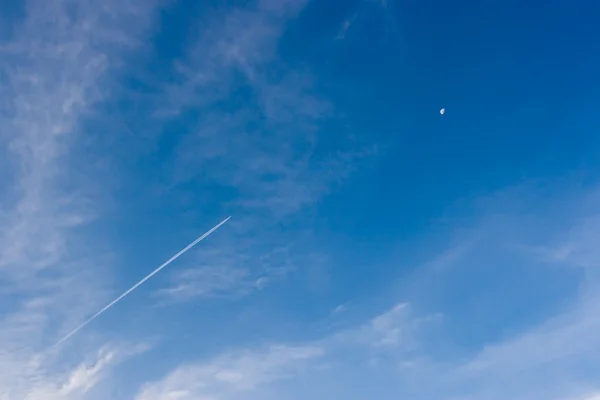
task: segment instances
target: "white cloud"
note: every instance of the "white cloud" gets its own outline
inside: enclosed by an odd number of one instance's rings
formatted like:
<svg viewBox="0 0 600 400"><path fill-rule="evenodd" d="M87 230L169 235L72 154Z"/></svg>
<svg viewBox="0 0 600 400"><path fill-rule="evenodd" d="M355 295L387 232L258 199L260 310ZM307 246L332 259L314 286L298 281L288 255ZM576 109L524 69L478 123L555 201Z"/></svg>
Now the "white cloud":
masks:
<svg viewBox="0 0 600 400"><path fill-rule="evenodd" d="M310 384L324 371L330 371L336 368L344 368L343 364L349 355L354 367L359 359L363 366L373 365L392 360L392 365L401 361L407 362L403 357L414 348L413 340L424 327L424 323L431 321L433 317L411 317L408 304L399 304L388 311L376 316L366 323L302 345L272 345L262 349L227 352L208 361L183 364L160 380L145 385L135 400L176 399L180 400L197 399L225 400L234 399L265 398L267 392L279 399L280 392L268 392L273 386L288 381L297 383L301 380ZM354 358L357 354L362 354L358 359ZM295 397L290 393L289 398Z"/></svg>
<svg viewBox="0 0 600 400"><path fill-rule="evenodd" d="M184 192L196 205L200 202L210 202L198 187L206 186L207 192L216 193L223 191L230 200L225 204L210 203L210 207L234 209L235 219L229 227L230 242L228 256L203 254L189 272L174 272L171 286L161 293L188 299L231 289L233 295L254 290L273 280L285 270L310 268L311 260L323 257L311 234L312 226L310 218L305 218L317 203L352 172L354 161L372 154L374 150L350 151L358 142L340 129L338 134L319 132L323 122L337 120L335 109L327 99L317 93L318 83L308 70L291 66L277 56L277 47L288 21L296 17L306 2L302 1L273 2L265 1L242 8L218 11L206 18L208 22L190 28L198 39L189 45L185 55L175 63L173 82L163 89L165 94L157 106L155 115L159 121L177 118L192 110L197 119L185 127L190 133L182 136L173 153L170 188L183 192L190 182L194 182L195 190ZM299 249L288 254L281 264L265 271L262 257L268 254L271 248L289 247ZM301 242L312 254L299 250ZM211 282L202 284L196 277ZM326 146L336 151L324 151Z"/></svg>
<svg viewBox="0 0 600 400"><path fill-rule="evenodd" d="M342 313L346 311L348 307L347 306L346 304L341 304L337 306L331 311L332 316L333 315L337 315Z"/></svg>
<svg viewBox="0 0 600 400"><path fill-rule="evenodd" d="M162 297L166 297L173 300L183 300L195 297L207 297L238 296L247 294L253 290L258 289L257 281L261 278L252 279L247 269L239 268L232 268L224 266L207 266L202 268L188 269L174 273L171 278L172 284L170 287L159 290L157 294Z"/></svg>
<svg viewBox="0 0 600 400"><path fill-rule="evenodd" d="M363 345L378 347L395 347L400 345L407 346L411 340L413 322L408 310L408 304L402 303L395 306L390 310L373 318L372 320L358 328L342 332L336 335L336 339L344 342L348 341L361 343Z"/></svg>
<svg viewBox="0 0 600 400"><path fill-rule="evenodd" d="M495 399L511 398L518 399L560 399L570 396L574 385L586 385L585 379L577 377L587 369L597 370L600 345L600 341L594 333L600 328L596 315L600 310L598 299L591 302L585 300L574 309L550 320L539 326L514 338L488 346L466 363L456 366L440 377L439 382L443 382L440 391L446 384L465 394L465 398L479 399L485 392L486 398ZM467 382L478 382L469 386Z"/></svg>
<svg viewBox="0 0 600 400"><path fill-rule="evenodd" d="M472 352L462 352L450 361L430 359L418 366L418 383L431 382L426 386L415 388L425 398L438 398L441 392L453 399L493 400L498 399L559 400L581 398L599 380L600 340L596 334L600 327L597 316L600 311L600 298L597 293L600 286L600 277L593 267L598 263L595 239L600 231L597 215L598 207L588 200L598 195L593 193L573 199L554 198L544 204L544 208L553 210L550 215L540 213L534 218L530 215L503 215L502 226L498 230L497 219L491 222L492 226L479 225L476 230L478 236L488 238L477 246L459 247L467 250L458 252L446 269L450 275L462 264L469 264L469 253L485 251L475 264L479 270L484 260L493 258L497 251L505 252L516 247L518 255L526 257L525 267L533 269L542 266L539 261L551 261L580 270L579 280L568 296L550 311L544 310L545 317L538 322L531 322L518 329L506 327L510 332ZM536 274L541 282L531 282L531 291L546 278L547 269L541 267ZM478 324L477 319L455 321L465 325L460 331L469 332L468 324ZM516 309L532 306L516 303L510 305ZM485 310L492 315L496 315L491 303ZM508 292L506 297L498 301L504 303L512 300ZM528 246L513 246L516 241L524 241ZM432 274L432 279L447 279L439 274ZM530 241L545 244L541 246L529 246ZM560 229L553 231L547 227L559 225ZM560 203L560 208L552 207L551 202ZM488 294L482 293L480 297L483 301ZM429 268L430 273L439 268ZM522 252L523 248L534 251Z"/></svg>
<svg viewBox="0 0 600 400"><path fill-rule="evenodd" d="M288 1L277 5L262 1L258 7L239 8L216 14L200 29L197 41L190 46L185 57L177 62L175 83L166 88L165 105L170 111L159 111L160 115L176 115L185 110L194 110L200 122L188 128L193 132L179 143L173 170L175 180L180 182L200 178L220 187L235 188L237 195L234 204L248 212L259 213L280 219L296 213L313 204L350 171L351 161L369 154L371 150L361 152L347 150L352 139L341 131L335 138L329 131L326 138L319 131L321 123L336 117L332 104L315 90L315 78L305 69L291 67L277 56L276 50L288 20L296 16L305 1ZM233 97L237 99L240 87L249 96L241 101L234 101L225 108L216 106ZM338 149L335 153L321 153L320 140L326 141Z"/></svg>
<svg viewBox="0 0 600 400"><path fill-rule="evenodd" d="M581 400L600 400L600 393L595 394L587 395L581 398Z"/></svg>
<svg viewBox="0 0 600 400"><path fill-rule="evenodd" d="M15 62L4 73L1 104L10 104L2 118L2 146L15 167L14 186L3 201L0 219L0 277L3 305L0 321L0 399L81 399L89 395L123 357L123 349L106 351L82 363L80 355L46 352L46 344L73 326L102 300L104 260L91 254L95 248L86 227L100 212L93 184L84 183L77 171L81 116L106 94L103 88L117 59L109 50L113 45L121 49L139 45L140 32L148 26L151 5L145 2L105 3L82 2L76 22L61 8L76 2L36 2L29 3L32 11L12 43L2 46L0 53ZM165 89L164 107L155 112L164 119L190 109L200 112L200 122L178 146L172 173L177 183L198 179L197 171L210 176L209 183L235 190L237 197L228 205L253 216L233 221L230 235L221 237L217 251L200 250L189 265L173 270L169 284L158 292L170 299L182 299L247 295L318 257L305 253L311 240L310 228L296 220L350 172L349 161L362 155L354 153L321 154L319 123L336 115L331 103L314 93L315 81L307 71L286 72L274 54L287 20L296 16L305 2L266 0L251 10L238 10L213 20L178 66L174 84ZM524 399L571 398L572 388L563 382L582 380L581 387L587 387L596 374L583 379L576 373L582 368L600 370L598 348L598 280L593 271L598 263L598 218L589 215L554 246L545 246L547 259L586 269L581 294L572 308L526 331L489 345L465 361L420 358L422 329L440 316L417 316L403 303L361 325L297 346L270 346L263 349L228 351L213 359L185 363L159 381L150 383L138 392L138 400L169 399L243 399L284 381L313 382L325 367L355 370L361 379L333 381L335 385L347 385L349 391L375 387L365 376L364 365L421 375L427 386L419 388L425 396L483 399L505 398ZM251 101L230 112L216 111L212 106L229 96L238 79L251 88ZM470 243L433 262L432 269L458 262L474 245ZM360 361L346 368L338 360Z"/></svg>
<svg viewBox="0 0 600 400"><path fill-rule="evenodd" d="M341 345L346 346L359 345L379 351L390 352L397 348L403 352L409 351L415 348L418 342L418 337L421 331L428 328L426 325L433 323L442 317L436 314L424 316L415 316L408 303L399 303L386 312L376 316L369 321L357 327L342 331L335 334L328 340L337 346Z"/></svg>
<svg viewBox="0 0 600 400"><path fill-rule="evenodd" d="M185 381L196 382L191 376L151 384L157 394L166 393L166 387L176 388L182 393L205 395L212 399L280 398L282 394L291 399L330 393L344 394L343 398L358 399L370 397L396 399L399 393L426 399L480 400L511 399L535 400L596 399L594 389L600 369L600 340L597 333L600 328L597 316L600 311L599 277L585 267L578 296L573 301L564 304L550 317L504 336L477 349L456 351L446 323L457 316L448 315L442 320L438 314L418 316L403 302L362 324L307 343L306 346L320 348L323 354L307 363L308 369L290 370L289 384L281 385L270 379L261 380L251 373L255 368L226 368L227 363L200 363L195 365L219 365L219 369L204 367L201 382L207 382L206 376L212 376L212 383L203 387L212 389L203 391L195 387L188 390ZM437 280L440 273L452 274L468 257L484 248L487 256L493 255L492 249L506 249L505 244L528 237L523 231L522 219L516 217L500 228L477 226L476 231L486 239L475 243L466 234L467 245L455 244L460 251L451 251L425 266ZM579 254L588 254L586 266L594 264L595 234L600 228L594 217L575 220L562 235L544 235L554 241L561 236L579 250L564 256L561 261L568 265L583 265ZM213 382L245 382L245 378L251 382L262 381L260 385L240 385L253 390L238 392L219 387ZM478 324L474 315L472 319L453 321L464 325L460 332L470 332L469 323ZM432 331L438 332L434 347L430 349ZM552 223L548 218L540 218L540 224ZM586 215L592 216L597 213L594 206ZM530 219L528 228L538 232ZM444 349L442 354L436 354L434 349ZM310 373L293 376L297 371ZM167 381L176 384L161 386ZM520 235L513 234L515 226ZM225 356L216 359L233 359ZM486 311L493 314L494 308Z"/></svg>
<svg viewBox="0 0 600 400"><path fill-rule="evenodd" d="M15 393L6 398L14 398L24 394L24 400L58 400L85 399L102 380L120 363L133 356L137 355L150 349L149 345L142 344L138 345L129 345L122 348L110 348L106 347L99 350L95 356L77 365L66 371L62 371L56 365L49 369L40 369L35 379L27 383L28 387L24 389L24 393L19 395Z"/></svg>
<svg viewBox="0 0 600 400"><path fill-rule="evenodd" d="M600 215L596 214L586 215L584 220L564 234L560 236L561 243L554 246L535 247L531 250L540 256L543 260L554 263L565 264L575 267L590 269L598 269L600 266L600 252L599 247L595 245L597 235L600 230Z"/></svg>
<svg viewBox="0 0 600 400"><path fill-rule="evenodd" d="M105 2L39 1L33 0L26 3L26 17L15 25L14 35L0 45L0 55L5 62L0 67L0 101L2 105L0 147L3 159L9 160L9 169L1 171L3 182L11 183L4 188L0 218L0 298L2 305L0 326L0 399L85 398L85 393L98 382L114 358L112 353L103 353L91 366L79 365L80 357L49 350L49 346L66 330L70 329L103 300L103 269L108 259L93 253L104 244L91 236L88 227L101 210L98 203L96 181L82 176L81 171L86 170L81 119L105 95L112 63L124 48L139 42L139 35L147 28L152 6L138 7L132 2Z"/></svg>
<svg viewBox="0 0 600 400"><path fill-rule="evenodd" d="M320 348L313 346L271 346L263 350L250 352L246 351L229 353L204 363L183 365L158 382L146 385L136 397L136 400L160 400L164 399L193 400L202 399L221 400L241 398L259 388L273 382L295 377L306 367L306 363L319 358L324 354Z"/></svg>
<svg viewBox="0 0 600 400"><path fill-rule="evenodd" d="M335 38L337 40L341 40L345 39L349 29L356 19L357 18L357 14L356 14L351 17L351 18L347 19L343 22L342 26L339 31Z"/></svg>
<svg viewBox="0 0 600 400"><path fill-rule="evenodd" d="M253 250L247 247L255 245L255 240L250 240L237 236L233 238L225 234L216 239L213 246L197 249L191 261L171 273L165 286L157 291L157 296L166 303L170 303L199 298L237 298L249 295L266 287L272 282L286 275L294 268L290 260L290 251L289 247L269 248L257 248L260 252L259 256L254 257L250 255Z"/></svg>
<svg viewBox="0 0 600 400"><path fill-rule="evenodd" d="M386 313L377 317L362 331L369 336L369 341L373 343L377 346L396 346L401 343L406 341L405 332L406 329L405 324L406 320L405 315L407 304L399 304Z"/></svg>
<svg viewBox="0 0 600 400"><path fill-rule="evenodd" d="M47 382L43 382L37 386L33 384L28 393L26 399L29 400L59 400L78 399L85 395L92 387L96 385L109 366L114 362L116 354L112 351L109 350L100 352L97 359L91 365L81 364L67 374L62 380L57 377L53 377Z"/></svg>

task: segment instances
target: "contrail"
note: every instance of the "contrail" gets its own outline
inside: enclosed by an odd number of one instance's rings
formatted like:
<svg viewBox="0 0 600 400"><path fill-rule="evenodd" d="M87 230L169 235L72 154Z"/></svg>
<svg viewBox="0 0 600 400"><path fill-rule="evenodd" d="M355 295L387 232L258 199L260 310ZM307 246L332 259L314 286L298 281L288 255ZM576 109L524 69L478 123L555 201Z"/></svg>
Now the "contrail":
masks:
<svg viewBox="0 0 600 400"><path fill-rule="evenodd" d="M56 347L74 335L83 328L118 302L142 284L168 265L208 236L229 220L232 216L229 216L221 222L205 233L176 254L153 271L137 283L114 300L88 319L64 337L53 346Z"/></svg>

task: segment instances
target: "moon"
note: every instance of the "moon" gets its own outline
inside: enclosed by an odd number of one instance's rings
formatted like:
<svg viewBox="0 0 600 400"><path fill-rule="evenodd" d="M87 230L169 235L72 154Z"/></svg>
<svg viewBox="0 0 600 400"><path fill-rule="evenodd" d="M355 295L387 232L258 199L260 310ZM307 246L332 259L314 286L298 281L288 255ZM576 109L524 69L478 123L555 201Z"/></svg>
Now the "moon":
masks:
<svg viewBox="0 0 600 400"><path fill-rule="evenodd" d="M445 111L445 108L443 108L440 110L440 114L443 115L444 115Z"/></svg>

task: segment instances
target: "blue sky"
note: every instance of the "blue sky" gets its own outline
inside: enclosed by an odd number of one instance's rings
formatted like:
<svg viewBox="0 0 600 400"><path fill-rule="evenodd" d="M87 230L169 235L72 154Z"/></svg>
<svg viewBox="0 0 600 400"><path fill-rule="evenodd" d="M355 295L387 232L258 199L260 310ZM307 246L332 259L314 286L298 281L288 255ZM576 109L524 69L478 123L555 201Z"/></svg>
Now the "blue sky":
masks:
<svg viewBox="0 0 600 400"><path fill-rule="evenodd" d="M600 150L598 6L592 3L490 1L312 0L198 1L184 0L6 1L0 7L0 378L0 399L233 400L307 399L600 400L600 246ZM57 348L54 343L201 234L231 214L228 223Z"/></svg>

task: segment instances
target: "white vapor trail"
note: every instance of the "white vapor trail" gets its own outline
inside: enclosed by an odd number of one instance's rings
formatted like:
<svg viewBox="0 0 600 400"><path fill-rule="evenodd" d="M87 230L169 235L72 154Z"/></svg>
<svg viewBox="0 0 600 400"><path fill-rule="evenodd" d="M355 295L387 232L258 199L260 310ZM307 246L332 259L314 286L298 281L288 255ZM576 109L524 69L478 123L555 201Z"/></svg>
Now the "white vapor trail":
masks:
<svg viewBox="0 0 600 400"><path fill-rule="evenodd" d="M208 236L228 221L232 217L230 216L205 233L176 254L153 271L114 300L88 319L65 336L53 346L58 346L75 334L99 316L113 306L122 299L142 284L171 263Z"/></svg>

